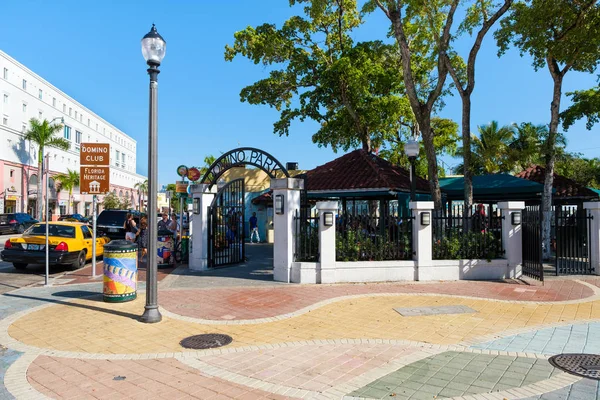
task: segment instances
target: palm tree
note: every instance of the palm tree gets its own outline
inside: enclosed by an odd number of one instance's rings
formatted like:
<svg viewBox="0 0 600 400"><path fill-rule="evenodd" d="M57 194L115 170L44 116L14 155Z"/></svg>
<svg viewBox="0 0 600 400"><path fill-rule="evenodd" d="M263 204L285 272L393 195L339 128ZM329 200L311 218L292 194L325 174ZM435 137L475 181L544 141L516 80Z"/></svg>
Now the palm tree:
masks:
<svg viewBox="0 0 600 400"><path fill-rule="evenodd" d="M53 125L47 120L40 121L34 118L29 121L29 129L25 134L24 139L30 141L38 146L38 178L37 191L36 212L40 219L40 221L43 217L42 210L42 183L43 179L42 174L42 164L44 156L44 151L46 146L66 150L70 149L70 142L64 138L56 137L54 134L60 131L63 127L61 124L57 125Z"/></svg>
<svg viewBox="0 0 600 400"><path fill-rule="evenodd" d="M67 174L59 174L54 177L55 181L59 182L61 189L66 189L69 193L69 203L72 199L72 192L75 187L79 187L80 183L80 173L74 170L67 169ZM74 213L74 210L71 211Z"/></svg>
<svg viewBox="0 0 600 400"><path fill-rule="evenodd" d="M142 211L142 195L145 195L148 191L148 180L144 180L146 181L136 183L134 186L138 191L139 210Z"/></svg>
<svg viewBox="0 0 600 400"><path fill-rule="evenodd" d="M515 134L514 140L509 144L510 157L516 173L528 168L532 165L540 163L543 156L541 154L541 146L543 138L547 135L548 129L547 125L536 125L529 122L518 125L513 123Z"/></svg>

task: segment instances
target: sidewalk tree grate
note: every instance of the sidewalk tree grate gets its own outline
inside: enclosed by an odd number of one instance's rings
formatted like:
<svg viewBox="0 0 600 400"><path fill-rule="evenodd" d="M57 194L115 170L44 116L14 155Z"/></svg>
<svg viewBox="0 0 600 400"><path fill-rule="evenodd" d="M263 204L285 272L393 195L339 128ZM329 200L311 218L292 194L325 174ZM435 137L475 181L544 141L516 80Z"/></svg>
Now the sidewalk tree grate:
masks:
<svg viewBox="0 0 600 400"><path fill-rule="evenodd" d="M207 349L220 347L225 346L231 343L232 339L230 336L222 334L199 334L201 335L196 335L185 338L180 343L181 347L192 349Z"/></svg>
<svg viewBox="0 0 600 400"><path fill-rule="evenodd" d="M560 354L550 357L549 362L555 367L570 374L582 377L596 380L600 380L600 355L596 354L588 354L577 353L573 354Z"/></svg>

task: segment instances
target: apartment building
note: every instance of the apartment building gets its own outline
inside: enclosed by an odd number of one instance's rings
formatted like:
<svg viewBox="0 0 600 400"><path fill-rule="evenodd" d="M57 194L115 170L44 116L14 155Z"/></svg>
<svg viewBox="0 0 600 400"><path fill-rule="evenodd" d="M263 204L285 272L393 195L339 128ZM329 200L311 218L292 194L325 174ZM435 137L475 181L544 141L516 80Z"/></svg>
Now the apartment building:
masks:
<svg viewBox="0 0 600 400"><path fill-rule="evenodd" d="M66 151L48 147L44 150L49 156L49 168L51 177L61 173L66 173L68 169L79 171L79 155L81 143L110 143L110 171L111 191L123 199L128 199L132 208L139 208L139 194L134 185L147 179L136 172L136 158L137 144L135 140L51 84L5 53L0 50L0 212L26 212L35 216L37 198L38 166L38 149L36 145L25 140L24 135L28 128L30 119L47 120L59 124L64 120L61 135L70 142L70 148ZM71 199L65 190L58 190L53 178L48 179L49 210L55 220L59 215L74 212L90 216L92 196L79 193L79 188L75 189Z"/></svg>

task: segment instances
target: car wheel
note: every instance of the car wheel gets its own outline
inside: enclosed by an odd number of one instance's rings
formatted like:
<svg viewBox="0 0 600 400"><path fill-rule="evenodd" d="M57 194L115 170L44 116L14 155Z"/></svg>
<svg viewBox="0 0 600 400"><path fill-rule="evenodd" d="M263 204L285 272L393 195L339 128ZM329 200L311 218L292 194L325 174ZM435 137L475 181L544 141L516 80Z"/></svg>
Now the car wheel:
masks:
<svg viewBox="0 0 600 400"><path fill-rule="evenodd" d="M28 264L26 263L13 263L14 268L17 269L21 270L26 268Z"/></svg>
<svg viewBox="0 0 600 400"><path fill-rule="evenodd" d="M86 262L86 255L85 251L82 250L78 255L77 261L72 264L71 268L72 270L76 270L84 267Z"/></svg>
<svg viewBox="0 0 600 400"><path fill-rule="evenodd" d="M17 233L21 234L24 233L25 229L24 225L22 224L21 224L17 226Z"/></svg>

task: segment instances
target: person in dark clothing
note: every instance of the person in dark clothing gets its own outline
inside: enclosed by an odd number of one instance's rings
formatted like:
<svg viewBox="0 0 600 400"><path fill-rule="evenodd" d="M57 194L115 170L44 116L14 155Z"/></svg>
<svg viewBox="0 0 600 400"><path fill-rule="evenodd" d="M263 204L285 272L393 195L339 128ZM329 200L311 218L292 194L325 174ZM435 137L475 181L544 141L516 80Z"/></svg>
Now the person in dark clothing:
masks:
<svg viewBox="0 0 600 400"><path fill-rule="evenodd" d="M257 238L257 243L260 243L260 238L258 230L258 223L256 215L256 212L253 212L253 213L249 220L251 234L250 235L250 241L252 244L254 235L255 233Z"/></svg>
<svg viewBox="0 0 600 400"><path fill-rule="evenodd" d="M140 255L140 257L144 257L147 253L148 241L148 233L147 218L143 216L140 221L140 228L135 235L138 246L138 250Z"/></svg>
<svg viewBox="0 0 600 400"><path fill-rule="evenodd" d="M127 213L126 216L126 221L125 221L123 226L125 230L125 240L129 241L133 241L135 240L136 232L137 229L135 221L133 220L133 216L131 213Z"/></svg>
<svg viewBox="0 0 600 400"><path fill-rule="evenodd" d="M167 213L163 213L162 215L162 219L158 221L158 231L165 230L169 230L169 225L170 227L171 222L168 217L168 215Z"/></svg>

